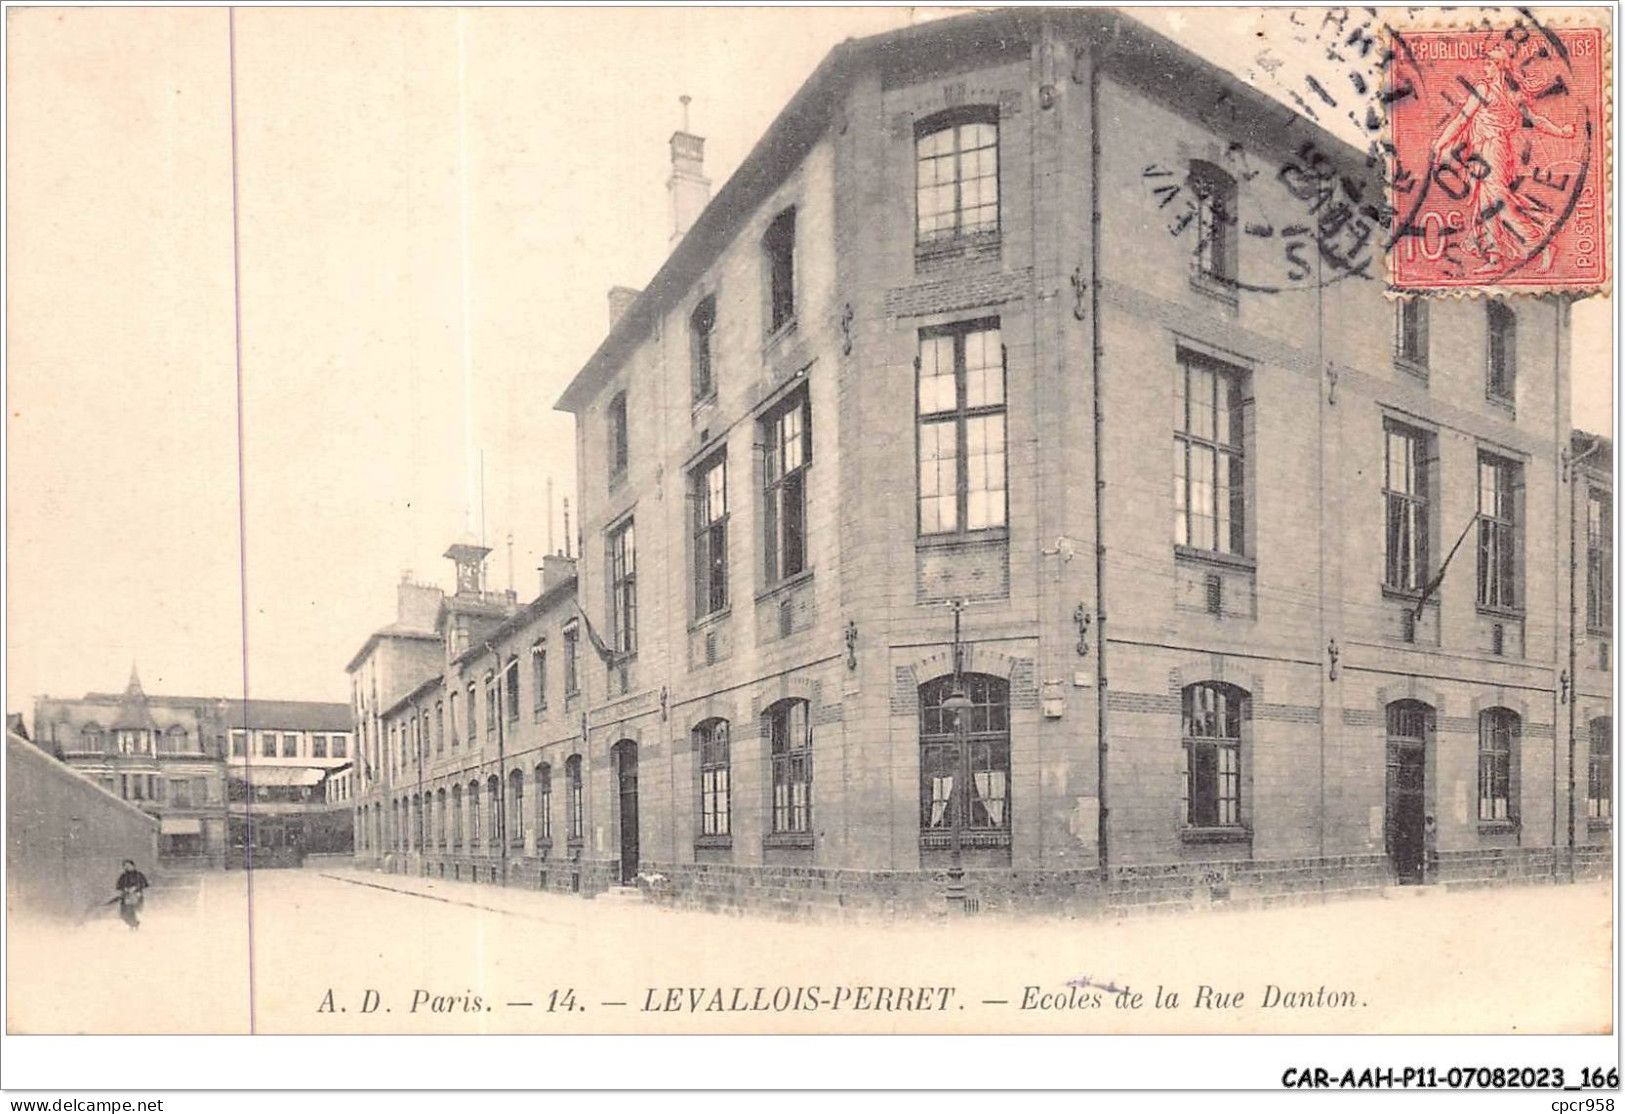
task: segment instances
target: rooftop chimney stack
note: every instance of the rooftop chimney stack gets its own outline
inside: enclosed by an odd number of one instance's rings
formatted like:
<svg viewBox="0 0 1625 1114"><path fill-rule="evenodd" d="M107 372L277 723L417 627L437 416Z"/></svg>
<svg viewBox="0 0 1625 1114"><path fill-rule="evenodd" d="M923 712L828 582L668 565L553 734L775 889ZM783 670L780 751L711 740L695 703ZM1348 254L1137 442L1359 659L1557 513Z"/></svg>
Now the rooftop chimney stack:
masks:
<svg viewBox="0 0 1625 1114"><path fill-rule="evenodd" d="M630 307L642 291L631 288L617 285L610 288L608 294L609 316L609 325L612 330L618 321Z"/></svg>
<svg viewBox="0 0 1625 1114"><path fill-rule="evenodd" d="M682 128L672 134L670 141L671 174L667 184L671 222L670 246L675 247L709 202L711 183L704 175L703 160L704 138L690 133L688 107L692 99L686 94L679 98L683 107Z"/></svg>

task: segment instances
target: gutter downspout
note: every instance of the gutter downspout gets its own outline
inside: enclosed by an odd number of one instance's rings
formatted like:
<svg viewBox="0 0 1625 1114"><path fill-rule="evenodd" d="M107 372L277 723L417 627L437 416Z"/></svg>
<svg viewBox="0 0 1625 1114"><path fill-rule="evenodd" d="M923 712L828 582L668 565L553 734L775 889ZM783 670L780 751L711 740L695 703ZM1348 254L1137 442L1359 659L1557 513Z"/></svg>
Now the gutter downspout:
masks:
<svg viewBox="0 0 1625 1114"><path fill-rule="evenodd" d="M1575 767L1576 751L1576 719L1578 700L1577 654L1577 592L1576 489L1580 478L1579 465L1600 448L1600 442L1594 441L1589 449L1567 461L1566 471L1569 488L1569 580L1567 760L1567 853L1568 881L1573 884L1576 873L1576 810L1575 805L1576 783Z"/></svg>
<svg viewBox="0 0 1625 1114"><path fill-rule="evenodd" d="M1099 78L1100 51L1098 44L1091 44L1089 119L1090 143L1090 275L1091 381L1093 433L1094 507L1096 606L1097 780L1098 805L1097 832L1100 885L1103 898L1111 892L1109 843L1108 771L1109 747L1107 697L1107 610L1105 600L1104 494L1102 433L1103 419L1101 360L1103 350L1100 317L1100 244L1101 210L1099 199L1100 125L1099 102L1100 83Z"/></svg>

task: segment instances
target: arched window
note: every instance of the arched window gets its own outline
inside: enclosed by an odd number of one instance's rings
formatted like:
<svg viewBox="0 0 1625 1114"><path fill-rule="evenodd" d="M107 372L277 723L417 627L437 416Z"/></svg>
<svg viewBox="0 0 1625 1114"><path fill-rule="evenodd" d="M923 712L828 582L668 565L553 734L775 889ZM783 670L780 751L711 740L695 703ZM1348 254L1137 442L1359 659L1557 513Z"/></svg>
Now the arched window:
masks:
<svg viewBox="0 0 1625 1114"><path fill-rule="evenodd" d="M452 749L457 749L459 742L458 700L459 694L454 690L448 695L448 715L450 735L450 745Z"/></svg>
<svg viewBox="0 0 1625 1114"><path fill-rule="evenodd" d="M499 847L503 838L502 784L497 775L493 774L488 777L486 786L487 828L488 845L494 849Z"/></svg>
<svg viewBox="0 0 1625 1114"><path fill-rule="evenodd" d="M436 791L436 841L439 848L443 850L447 847L447 829L448 825L447 810L447 794L445 788Z"/></svg>
<svg viewBox="0 0 1625 1114"><path fill-rule="evenodd" d="M476 746L477 742L477 687L475 681L469 680L467 688L466 714L467 718L466 729L466 739L470 747Z"/></svg>
<svg viewBox="0 0 1625 1114"><path fill-rule="evenodd" d="M725 837L731 835L731 780L729 723L726 719L714 718L703 721L693 729L695 750L699 758L701 835L708 837Z"/></svg>
<svg viewBox="0 0 1625 1114"><path fill-rule="evenodd" d="M467 810L469 826L468 843L471 852L477 850L480 840L480 790L478 781L471 781L468 786L467 797Z"/></svg>
<svg viewBox="0 0 1625 1114"><path fill-rule="evenodd" d="M997 106L970 106L934 115L916 125L916 154L917 248L930 248L973 237L993 237L999 232L999 146L998 111Z"/></svg>
<svg viewBox="0 0 1625 1114"><path fill-rule="evenodd" d="M1515 821L1517 817L1517 751L1521 725L1517 714L1506 708L1489 708L1479 713L1479 821Z"/></svg>
<svg viewBox="0 0 1625 1114"><path fill-rule="evenodd" d="M1232 282L1237 276L1236 258L1237 190L1235 179L1218 167L1201 161L1193 161L1190 168L1189 185L1194 197L1195 223L1198 238L1195 259L1197 273L1200 277L1225 282Z"/></svg>
<svg viewBox="0 0 1625 1114"><path fill-rule="evenodd" d="M524 778L522 770L515 768L508 776L508 796L506 816L510 846L522 846L524 839L523 824Z"/></svg>
<svg viewBox="0 0 1625 1114"><path fill-rule="evenodd" d="M1591 720L1589 724L1587 816L1594 819L1611 819L1612 779L1612 716L1601 716Z"/></svg>
<svg viewBox="0 0 1625 1114"><path fill-rule="evenodd" d="M434 740L435 754L443 753L445 742L445 727L444 704L441 700L435 703Z"/></svg>
<svg viewBox="0 0 1625 1114"><path fill-rule="evenodd" d="M960 794L964 830L1004 832L1010 831L1010 749L1008 680L989 675L972 673L960 677L970 706L958 714L962 720L957 724L955 711L943 705L954 688L954 677L948 674L919 686L920 716L920 793L922 830L952 829L956 777L966 766L958 750L961 733L968 749L969 799Z"/></svg>
<svg viewBox="0 0 1625 1114"><path fill-rule="evenodd" d="M1182 697L1182 816L1184 825L1194 828L1234 827L1242 824L1241 804L1242 730L1248 693L1234 686L1215 682L1201 682L1184 687Z"/></svg>
<svg viewBox="0 0 1625 1114"><path fill-rule="evenodd" d="M510 655L504 672L504 698L506 705L506 716L509 721L516 721L519 715L520 699L520 669L517 656Z"/></svg>
<svg viewBox="0 0 1625 1114"><path fill-rule="evenodd" d="M451 805L452 809L451 838L453 849L462 847L464 826L463 815L462 786L454 785L451 790Z"/></svg>
<svg viewBox="0 0 1625 1114"><path fill-rule="evenodd" d="M105 748L105 738L103 730L98 724L88 723L82 727L80 734L81 750L90 753L103 753Z"/></svg>
<svg viewBox="0 0 1625 1114"><path fill-rule="evenodd" d="M548 763L540 763L535 769L535 827L538 845L550 844L552 840L551 813L551 769Z"/></svg>
<svg viewBox="0 0 1625 1114"><path fill-rule="evenodd" d="M812 727L809 702L802 699L785 699L770 706L764 715L769 736L772 784L772 803L771 830L773 834L810 835L813 782L812 746Z"/></svg>
<svg viewBox="0 0 1625 1114"><path fill-rule="evenodd" d="M583 839L584 827L584 811L581 755L572 755L566 761L565 765L567 797L566 805L567 815L567 838L573 842L578 842Z"/></svg>

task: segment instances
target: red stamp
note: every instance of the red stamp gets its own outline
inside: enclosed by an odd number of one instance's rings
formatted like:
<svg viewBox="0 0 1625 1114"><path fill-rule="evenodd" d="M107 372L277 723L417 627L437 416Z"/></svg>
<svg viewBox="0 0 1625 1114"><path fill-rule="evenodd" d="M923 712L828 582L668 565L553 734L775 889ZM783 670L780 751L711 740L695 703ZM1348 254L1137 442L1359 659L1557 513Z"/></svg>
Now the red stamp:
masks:
<svg viewBox="0 0 1625 1114"><path fill-rule="evenodd" d="M1388 176L1394 233L1389 248L1389 277L1393 289L1412 291L1488 288L1504 291L1594 290L1608 281L1607 102L1607 39L1599 27L1552 27L1520 21L1507 27L1393 32L1387 89L1391 163Z"/></svg>

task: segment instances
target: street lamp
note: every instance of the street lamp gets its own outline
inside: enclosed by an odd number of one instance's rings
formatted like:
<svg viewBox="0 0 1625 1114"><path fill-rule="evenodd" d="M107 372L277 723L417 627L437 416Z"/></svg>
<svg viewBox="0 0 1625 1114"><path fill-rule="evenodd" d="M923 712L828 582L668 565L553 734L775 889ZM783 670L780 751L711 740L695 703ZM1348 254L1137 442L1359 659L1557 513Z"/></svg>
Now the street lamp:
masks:
<svg viewBox="0 0 1625 1114"><path fill-rule="evenodd" d="M951 604L954 614L952 687L942 703L942 710L952 715L953 728L955 772L951 780L948 805L951 822L951 851L946 898L948 910L963 913L967 907L962 856L964 830L968 815L970 766L966 714L974 705L965 690L962 669L961 617L964 600L956 600Z"/></svg>

